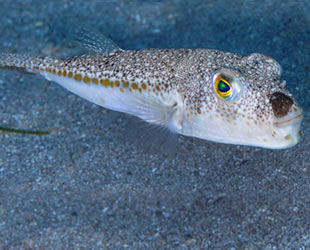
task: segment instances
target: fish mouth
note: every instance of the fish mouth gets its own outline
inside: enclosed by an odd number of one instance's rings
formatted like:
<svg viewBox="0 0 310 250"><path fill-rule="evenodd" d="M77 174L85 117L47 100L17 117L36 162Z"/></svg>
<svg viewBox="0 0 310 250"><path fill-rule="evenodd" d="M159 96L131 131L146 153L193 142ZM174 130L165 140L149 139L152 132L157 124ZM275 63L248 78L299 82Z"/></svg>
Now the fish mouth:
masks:
<svg viewBox="0 0 310 250"><path fill-rule="evenodd" d="M276 118L273 123L274 126L279 128L286 127L293 124L300 123L302 121L303 117L303 112L301 111L297 112L290 113L284 117L280 118Z"/></svg>

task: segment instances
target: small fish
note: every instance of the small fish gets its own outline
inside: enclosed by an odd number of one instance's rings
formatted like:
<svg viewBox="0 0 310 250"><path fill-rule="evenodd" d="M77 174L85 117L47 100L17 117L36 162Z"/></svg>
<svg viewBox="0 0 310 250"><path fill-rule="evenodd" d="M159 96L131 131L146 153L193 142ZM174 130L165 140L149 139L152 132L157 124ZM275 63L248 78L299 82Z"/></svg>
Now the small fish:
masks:
<svg viewBox="0 0 310 250"><path fill-rule="evenodd" d="M0 53L0 68L19 70L39 74L49 80L57 83L81 97L102 107L136 116L147 122L168 128L172 133L195 137L216 142L234 144L255 146L274 149L288 148L295 145L301 138L300 128L303 117L303 112L292 96L285 88L285 82L280 82L281 67L273 58L257 53L245 56L209 49L158 49L122 50L110 40L105 38L99 42L95 41L89 35L87 43L96 53L77 56L65 59L32 56L10 53Z"/></svg>

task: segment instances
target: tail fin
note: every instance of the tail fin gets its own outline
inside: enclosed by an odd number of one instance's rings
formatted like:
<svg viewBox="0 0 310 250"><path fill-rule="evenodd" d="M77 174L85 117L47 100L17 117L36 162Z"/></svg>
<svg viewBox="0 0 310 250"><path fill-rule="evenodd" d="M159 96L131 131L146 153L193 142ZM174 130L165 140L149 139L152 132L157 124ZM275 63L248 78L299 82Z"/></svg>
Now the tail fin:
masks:
<svg viewBox="0 0 310 250"><path fill-rule="evenodd" d="M42 63L46 58L44 57L37 57L28 55L11 53L0 53L0 69L7 69L20 71L25 72L33 73L37 73L39 72L39 68Z"/></svg>

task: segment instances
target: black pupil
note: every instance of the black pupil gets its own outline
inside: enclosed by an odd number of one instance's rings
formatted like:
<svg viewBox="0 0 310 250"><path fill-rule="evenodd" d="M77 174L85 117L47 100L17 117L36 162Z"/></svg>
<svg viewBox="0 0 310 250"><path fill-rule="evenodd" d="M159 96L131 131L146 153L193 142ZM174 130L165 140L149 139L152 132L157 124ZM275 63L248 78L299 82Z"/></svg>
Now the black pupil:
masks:
<svg viewBox="0 0 310 250"><path fill-rule="evenodd" d="M219 91L224 93L230 90L230 86L222 80L220 80L218 84L218 87Z"/></svg>

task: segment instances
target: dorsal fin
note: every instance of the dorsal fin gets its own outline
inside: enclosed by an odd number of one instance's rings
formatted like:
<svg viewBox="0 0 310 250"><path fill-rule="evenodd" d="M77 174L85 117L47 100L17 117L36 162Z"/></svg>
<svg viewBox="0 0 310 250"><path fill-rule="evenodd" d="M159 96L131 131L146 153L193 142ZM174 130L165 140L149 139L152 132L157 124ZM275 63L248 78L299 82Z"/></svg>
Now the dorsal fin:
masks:
<svg viewBox="0 0 310 250"><path fill-rule="evenodd" d="M75 26L72 30L71 35L71 39L76 42L80 44L85 48L97 54L102 54L106 55L112 53L112 52L121 51L122 49L111 40L101 33L93 28L86 26L85 26L77 28Z"/></svg>

